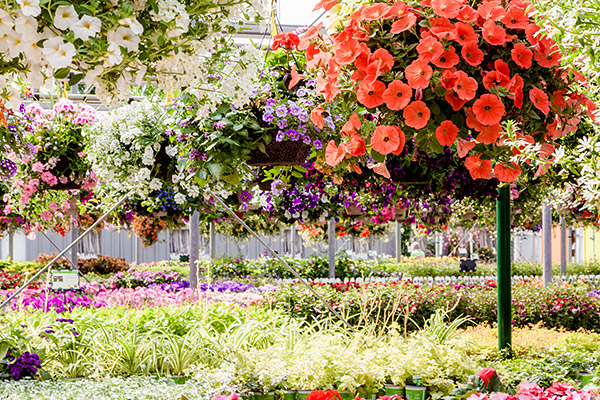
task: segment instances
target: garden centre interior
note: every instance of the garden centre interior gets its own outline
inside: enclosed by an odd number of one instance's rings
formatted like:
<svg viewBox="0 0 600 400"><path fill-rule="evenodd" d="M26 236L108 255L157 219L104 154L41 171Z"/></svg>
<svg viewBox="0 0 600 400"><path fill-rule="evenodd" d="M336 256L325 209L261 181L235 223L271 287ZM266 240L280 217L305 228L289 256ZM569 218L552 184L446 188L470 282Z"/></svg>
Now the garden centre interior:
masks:
<svg viewBox="0 0 600 400"><path fill-rule="evenodd" d="M599 0L127 0L121 1L5 0L0 7L0 400L140 400L600 400L600 147Z"/></svg>

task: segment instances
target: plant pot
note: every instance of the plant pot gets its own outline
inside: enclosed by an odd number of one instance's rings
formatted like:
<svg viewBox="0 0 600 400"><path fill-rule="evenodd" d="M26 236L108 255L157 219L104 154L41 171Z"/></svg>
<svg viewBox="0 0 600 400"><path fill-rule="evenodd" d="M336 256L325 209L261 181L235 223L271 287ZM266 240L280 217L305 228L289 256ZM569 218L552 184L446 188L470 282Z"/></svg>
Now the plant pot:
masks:
<svg viewBox="0 0 600 400"><path fill-rule="evenodd" d="M404 398L405 394L405 390L404 387L402 387L394 385L386 384L384 390L385 388L385 395L388 396L395 396L400 398Z"/></svg>
<svg viewBox="0 0 600 400"><path fill-rule="evenodd" d="M585 372L581 373L581 386L583 387L590 383L594 378L595 377L594 374L593 374Z"/></svg>
<svg viewBox="0 0 600 400"><path fill-rule="evenodd" d="M298 390L296 393L296 399L299 400L306 400L306 399L311 392L312 394L312 390Z"/></svg>
<svg viewBox="0 0 600 400"><path fill-rule="evenodd" d="M252 150L249 155L248 165L253 166L286 166L303 165L310 154L311 150L311 145L306 144L301 141L290 141L286 140L279 142L273 140L265 146L265 153L264 153L257 149Z"/></svg>
<svg viewBox="0 0 600 400"><path fill-rule="evenodd" d="M406 219L408 215L408 211L409 211L408 207L404 208L400 207L397 207L395 210L395 217L396 221L402 221Z"/></svg>
<svg viewBox="0 0 600 400"><path fill-rule="evenodd" d="M406 400L425 400L425 396L426 388L427 387L421 386L406 385L405 390L405 395Z"/></svg>
<svg viewBox="0 0 600 400"><path fill-rule="evenodd" d="M296 400L297 398L297 392L295 391L285 391L279 395L278 398L282 400Z"/></svg>

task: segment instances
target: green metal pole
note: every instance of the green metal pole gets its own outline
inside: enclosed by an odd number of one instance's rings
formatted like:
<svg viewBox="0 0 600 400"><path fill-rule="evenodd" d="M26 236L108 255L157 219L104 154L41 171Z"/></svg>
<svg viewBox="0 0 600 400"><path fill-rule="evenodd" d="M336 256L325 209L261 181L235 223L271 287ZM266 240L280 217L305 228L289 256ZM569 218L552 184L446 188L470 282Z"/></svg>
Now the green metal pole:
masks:
<svg viewBox="0 0 600 400"><path fill-rule="evenodd" d="M505 185L498 189L499 195L497 202L497 280L498 302L497 316L498 326L498 343L500 351L505 350L511 351L511 323L512 319L511 312L511 233L510 200L510 195L509 186Z"/></svg>

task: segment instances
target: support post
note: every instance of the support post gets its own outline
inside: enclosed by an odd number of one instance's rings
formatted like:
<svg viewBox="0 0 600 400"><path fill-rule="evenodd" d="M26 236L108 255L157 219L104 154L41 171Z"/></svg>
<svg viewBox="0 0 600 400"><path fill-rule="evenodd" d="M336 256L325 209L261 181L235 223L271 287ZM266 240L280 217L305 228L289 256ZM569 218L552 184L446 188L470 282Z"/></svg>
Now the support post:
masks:
<svg viewBox="0 0 600 400"><path fill-rule="evenodd" d="M335 217L331 217L328 223L328 251L329 279L335 279L335 228L336 222Z"/></svg>
<svg viewBox="0 0 600 400"><path fill-rule="evenodd" d="M209 228L209 256L212 261L216 258L216 224L215 222L211 222Z"/></svg>
<svg viewBox="0 0 600 400"><path fill-rule="evenodd" d="M79 213L78 205L79 195L75 195L70 200L70 207L67 213L71 219L71 242L76 242L79 236L79 231L77 225ZM72 247L70 252L71 260L71 269L74 270L78 269L78 245Z"/></svg>
<svg viewBox="0 0 600 400"><path fill-rule="evenodd" d="M542 215L543 250L543 281L545 287L549 286L552 282L552 212L551 205L548 203L543 206Z"/></svg>
<svg viewBox="0 0 600 400"><path fill-rule="evenodd" d="M11 261L14 260L14 233L12 232L10 232L8 238L8 254L9 258Z"/></svg>
<svg viewBox="0 0 600 400"><path fill-rule="evenodd" d="M290 228L290 249L291 257L294 258L295 258L296 254L296 248L295 244L296 240L296 236L295 225L291 225Z"/></svg>
<svg viewBox="0 0 600 400"><path fill-rule="evenodd" d="M561 216L560 219L560 243L561 241L560 250L561 257L560 262L560 271L561 275L566 276L567 270L566 272L567 262L567 230L565 217Z"/></svg>
<svg viewBox="0 0 600 400"><path fill-rule="evenodd" d="M511 312L511 227L510 204L510 197L509 186L505 185L498 189L499 195L497 202L497 270L498 312L498 346L500 351L505 350L511 351L511 323L512 319Z"/></svg>
<svg viewBox="0 0 600 400"><path fill-rule="evenodd" d="M396 221L395 225L396 225L395 239L396 253L396 262L399 263L401 262L402 248L402 225L400 221Z"/></svg>
<svg viewBox="0 0 600 400"><path fill-rule="evenodd" d="M200 240L199 225L199 213L197 209L195 209L190 218L189 243L189 257L190 279L190 288L195 290L197 288L198 278L198 273L197 263L199 255Z"/></svg>
<svg viewBox="0 0 600 400"><path fill-rule="evenodd" d="M78 268L78 244L71 249L71 269L73 270L77 270ZM71 242L76 242L79 236L79 230L77 226L73 223L72 227L71 228Z"/></svg>

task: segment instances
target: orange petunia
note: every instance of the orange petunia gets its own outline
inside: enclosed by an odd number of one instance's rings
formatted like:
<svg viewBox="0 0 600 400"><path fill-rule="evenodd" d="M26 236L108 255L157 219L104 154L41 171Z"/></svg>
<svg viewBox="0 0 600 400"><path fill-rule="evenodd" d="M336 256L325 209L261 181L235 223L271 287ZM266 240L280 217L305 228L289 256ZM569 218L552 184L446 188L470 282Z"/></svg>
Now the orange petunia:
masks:
<svg viewBox="0 0 600 400"><path fill-rule="evenodd" d="M371 55L369 59L369 63L371 64L375 62L380 62L380 68L383 73L386 73L390 71L394 65L394 59L392 55L385 49L379 48Z"/></svg>
<svg viewBox="0 0 600 400"><path fill-rule="evenodd" d="M468 141L464 139L460 138L459 138L457 142L458 158L463 158L468 154L470 150L474 148L476 144L474 141Z"/></svg>
<svg viewBox="0 0 600 400"><path fill-rule="evenodd" d="M562 56L558 48L555 44L551 45L548 45L541 41L539 41L536 47L536 50L534 54L535 59L538 64L543 67L550 68L555 67L560 65Z"/></svg>
<svg viewBox="0 0 600 400"><path fill-rule="evenodd" d="M433 73L433 69L429 65L428 63L421 60L414 60L405 70L405 76L407 80L410 87L414 89L426 89L429 85L429 83Z"/></svg>
<svg viewBox="0 0 600 400"><path fill-rule="evenodd" d="M515 106L520 109L523 104L523 96L524 80L516 73L511 80L509 88L512 98L513 96Z"/></svg>
<svg viewBox="0 0 600 400"><path fill-rule="evenodd" d="M404 108L403 115L406 125L415 129L421 129L426 126L430 118L431 113L429 109L424 102L419 100L420 101L415 101Z"/></svg>
<svg viewBox="0 0 600 400"><path fill-rule="evenodd" d="M313 108L311 112L311 120L315 126L319 127L321 129L325 128L324 127L324 119L322 116L323 111L324 113L324 108L320 106Z"/></svg>
<svg viewBox="0 0 600 400"><path fill-rule="evenodd" d="M417 17L411 12L407 12L407 13L393 23L391 27L391 34L398 34L414 27L417 21Z"/></svg>
<svg viewBox="0 0 600 400"><path fill-rule="evenodd" d="M457 136L458 132L458 128L451 120L447 120L442 122L435 132L436 137L441 146L449 146L455 143Z"/></svg>
<svg viewBox="0 0 600 400"><path fill-rule="evenodd" d="M391 10L391 6L387 4L381 3L373 3L362 10L362 15L363 20L372 21L376 21L384 19L388 17Z"/></svg>
<svg viewBox="0 0 600 400"><path fill-rule="evenodd" d="M499 1L488 1L482 3L477 10L478 13L481 18L487 21L499 21L503 19L505 15L505 11L502 5Z"/></svg>
<svg viewBox="0 0 600 400"><path fill-rule="evenodd" d="M478 84L476 80L463 71L456 71L455 75L457 79L453 88L457 95L461 100L469 101L473 99L475 96L478 88Z"/></svg>
<svg viewBox="0 0 600 400"><path fill-rule="evenodd" d="M288 85L288 89L291 89L297 85L301 80L305 78L305 76L298 73L295 66L291 70L290 74L291 78L290 81Z"/></svg>
<svg viewBox="0 0 600 400"><path fill-rule="evenodd" d="M397 127L391 126L378 126L375 130L371 139L371 145L372 149L383 155L389 154L397 150L401 143L400 136L400 132L404 136L402 132ZM404 139L401 144L404 145Z"/></svg>
<svg viewBox="0 0 600 400"><path fill-rule="evenodd" d="M511 51L511 55L512 59L516 64L522 68L529 69L532 64L533 52L529 49L522 43L517 43Z"/></svg>
<svg viewBox="0 0 600 400"><path fill-rule="evenodd" d="M416 48L419 55L419 59L425 62L430 62L439 57L443 53L444 49L442 45L436 38L432 36L427 36L429 37L422 38Z"/></svg>
<svg viewBox="0 0 600 400"><path fill-rule="evenodd" d="M512 162L507 166L500 164L496 164L494 167L494 172L496 176L500 182L514 182L521 173L521 169L518 165Z"/></svg>
<svg viewBox="0 0 600 400"><path fill-rule="evenodd" d="M357 40L353 39L348 39L340 42L336 42L334 46L335 60L338 64L342 65L346 65L354 62L357 57L361 52L361 49Z"/></svg>
<svg viewBox="0 0 600 400"><path fill-rule="evenodd" d="M456 22L456 41L463 45L463 46L473 42L477 42L478 38L477 34L476 34L472 25L461 22Z"/></svg>
<svg viewBox="0 0 600 400"><path fill-rule="evenodd" d="M501 124L495 124L497 125L482 126L481 133L477 136L476 140L481 143L486 144L492 144L496 143L500 136L503 130Z"/></svg>
<svg viewBox="0 0 600 400"><path fill-rule="evenodd" d="M492 170L492 160L481 160L481 154L469 156L465 160L465 166L468 170L470 174L473 179L487 179L490 177Z"/></svg>
<svg viewBox="0 0 600 400"><path fill-rule="evenodd" d="M376 173L388 179L392 178L391 177L390 173L385 164L386 163L369 163L368 162L367 167L371 169Z"/></svg>
<svg viewBox="0 0 600 400"><path fill-rule="evenodd" d="M318 10L322 8L326 11L328 11L341 2L338 0L319 0L319 2L318 2L313 10L313 12Z"/></svg>
<svg viewBox="0 0 600 400"><path fill-rule="evenodd" d="M458 79L457 74L456 76L455 71L449 70L445 70L442 74L441 78L440 83L441 86L447 89L452 89L456 83Z"/></svg>
<svg viewBox="0 0 600 400"><path fill-rule="evenodd" d="M360 136L355 134L356 135L352 135L349 141L346 145L346 149L347 153L354 157L364 155L366 151L366 145L364 140Z"/></svg>
<svg viewBox="0 0 600 400"><path fill-rule="evenodd" d="M503 103L496 95L490 94L483 94L473 105L473 111L478 121L484 125L494 125L499 123L505 113L505 108Z"/></svg>
<svg viewBox="0 0 600 400"><path fill-rule="evenodd" d="M461 4L455 0L431 0L431 6L436 14L442 17L449 18L456 18L459 12Z"/></svg>
<svg viewBox="0 0 600 400"><path fill-rule="evenodd" d="M493 21L489 20L484 23L482 30L482 35L485 40L492 45L500 46L508 42L512 41L513 36L507 35L505 30L500 26L496 24Z"/></svg>
<svg viewBox="0 0 600 400"><path fill-rule="evenodd" d="M456 36L456 29L455 27L448 18L440 17L438 18L431 18L430 21L431 25L429 29L431 33L435 35L439 40L455 40Z"/></svg>
<svg viewBox="0 0 600 400"><path fill-rule="evenodd" d="M449 46L449 49L443 51L443 53L436 59L432 60L432 63L438 67L446 69L454 66L459 63L459 58L455 51L454 46Z"/></svg>
<svg viewBox="0 0 600 400"><path fill-rule="evenodd" d="M468 64L472 66L476 66L480 65L484 58L484 54L476 42L472 42L462 47L461 51L461 55Z"/></svg>
<svg viewBox="0 0 600 400"><path fill-rule="evenodd" d="M457 19L463 22L468 23L473 23L477 21L478 17L478 13L471 7L467 5L466 5L462 7L457 16Z"/></svg>
<svg viewBox="0 0 600 400"><path fill-rule="evenodd" d="M323 22L320 22L318 25L310 27L302 36L298 45L297 48L301 51L307 50L314 38L316 37L323 26Z"/></svg>
<svg viewBox="0 0 600 400"><path fill-rule="evenodd" d="M444 97L447 102L451 105L454 111L457 111L461 109L467 101L465 100L460 99L457 93L453 90L449 90Z"/></svg>
<svg viewBox="0 0 600 400"><path fill-rule="evenodd" d="M408 85L403 82L399 80L393 80L388 86L388 87L383 94L383 99L387 107L392 110L400 110L406 107L410 101L412 94L412 89Z"/></svg>
<svg viewBox="0 0 600 400"><path fill-rule="evenodd" d="M368 108L374 108L383 104L383 93L385 92L386 88L385 84L380 81L376 80L372 82L367 81L363 81L358 87L357 94L357 100L362 104Z"/></svg>
<svg viewBox="0 0 600 400"><path fill-rule="evenodd" d="M325 159L327 164L333 167L337 166L345 157L346 153L346 147L343 143L338 147L332 139L327 145Z"/></svg>
<svg viewBox="0 0 600 400"><path fill-rule="evenodd" d="M507 28L520 30L524 30L529 24L529 18L526 11L523 7L519 7L512 4L506 12L505 16L502 21Z"/></svg>
<svg viewBox="0 0 600 400"><path fill-rule="evenodd" d="M353 113L349 119L344 125L341 130L341 134L344 136L351 136L355 134L359 131L361 127L361 123L360 119L357 114L358 113Z"/></svg>
<svg viewBox="0 0 600 400"><path fill-rule="evenodd" d="M535 87L530 90L529 95L530 100L531 100L536 108L541 111L546 115L550 112L549 105L549 99L547 94L542 90L536 87Z"/></svg>

